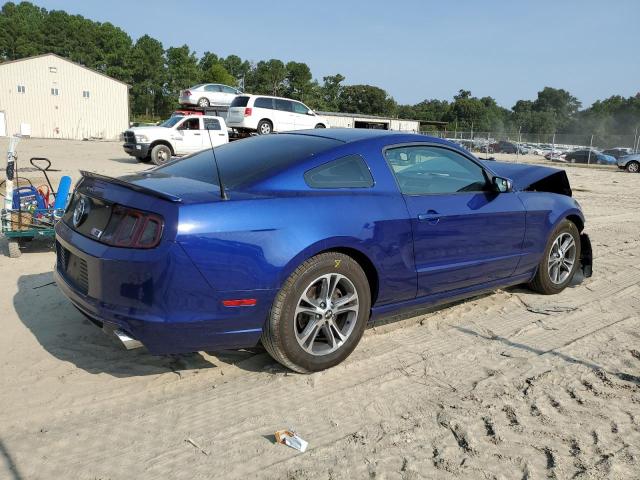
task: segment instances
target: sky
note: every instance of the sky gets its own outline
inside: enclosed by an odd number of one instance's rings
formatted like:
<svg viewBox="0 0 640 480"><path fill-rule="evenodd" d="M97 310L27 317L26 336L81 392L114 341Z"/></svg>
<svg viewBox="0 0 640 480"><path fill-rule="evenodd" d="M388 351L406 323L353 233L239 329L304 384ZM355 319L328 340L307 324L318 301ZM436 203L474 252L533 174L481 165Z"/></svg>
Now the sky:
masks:
<svg viewBox="0 0 640 480"><path fill-rule="evenodd" d="M502 107L511 108L518 99L535 99L537 92L546 86L566 89L579 99L584 107L615 94L627 97L640 92L640 0L483 0L423 0L340 0L274 0L270 2L244 1L162 0L31 0L47 10L58 9L102 22L110 22L126 31L134 41L145 33L160 40L165 47L187 45L199 55L208 50L222 56L233 54L252 61L274 58L306 62L316 79L339 73L346 77L346 84L370 84L383 88L400 103L417 103L425 99L451 99L459 89L470 90L474 96L493 96Z"/></svg>

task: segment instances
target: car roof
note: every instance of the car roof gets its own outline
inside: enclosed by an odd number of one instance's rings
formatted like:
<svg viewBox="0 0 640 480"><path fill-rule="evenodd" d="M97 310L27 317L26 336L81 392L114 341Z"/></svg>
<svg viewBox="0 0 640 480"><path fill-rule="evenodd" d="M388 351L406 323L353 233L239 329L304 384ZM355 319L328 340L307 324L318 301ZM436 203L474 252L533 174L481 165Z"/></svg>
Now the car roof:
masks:
<svg viewBox="0 0 640 480"><path fill-rule="evenodd" d="M348 128L332 128L328 129L321 129L290 131L285 134L314 136L337 140L346 143L373 138L390 137L400 135L418 135L405 132L374 129ZM419 137L428 141L431 137L420 135Z"/></svg>
<svg viewBox="0 0 640 480"><path fill-rule="evenodd" d="M304 103L302 101L285 97L281 97L268 95L253 94L243 93L238 96L255 97L268 98L286 100L300 103Z"/></svg>

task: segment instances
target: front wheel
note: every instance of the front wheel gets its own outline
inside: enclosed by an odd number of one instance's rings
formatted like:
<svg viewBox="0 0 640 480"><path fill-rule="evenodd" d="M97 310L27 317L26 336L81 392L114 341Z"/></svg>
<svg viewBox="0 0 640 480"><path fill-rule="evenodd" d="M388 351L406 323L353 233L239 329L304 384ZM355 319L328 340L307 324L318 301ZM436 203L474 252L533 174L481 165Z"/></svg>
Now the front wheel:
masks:
<svg viewBox="0 0 640 480"><path fill-rule="evenodd" d="M638 173L640 170L640 163L636 161L632 161L628 163L626 167L626 171L632 173Z"/></svg>
<svg viewBox="0 0 640 480"><path fill-rule="evenodd" d="M559 293L569 285L579 266L581 255L580 235L574 222L564 219L556 228L550 236L544 253L534 278L528 286L535 291L546 295Z"/></svg>
<svg viewBox="0 0 640 480"><path fill-rule="evenodd" d="M151 155L151 161L156 165L162 165L166 163L171 160L171 150L167 145L159 144L152 148Z"/></svg>
<svg viewBox="0 0 640 480"><path fill-rule="evenodd" d="M354 350L363 334L370 312L371 296L367 278L361 267L350 257L341 253L329 252L311 258L298 267L287 280L276 297L261 338L262 343L274 360L299 373L308 373L329 368L343 361Z"/></svg>

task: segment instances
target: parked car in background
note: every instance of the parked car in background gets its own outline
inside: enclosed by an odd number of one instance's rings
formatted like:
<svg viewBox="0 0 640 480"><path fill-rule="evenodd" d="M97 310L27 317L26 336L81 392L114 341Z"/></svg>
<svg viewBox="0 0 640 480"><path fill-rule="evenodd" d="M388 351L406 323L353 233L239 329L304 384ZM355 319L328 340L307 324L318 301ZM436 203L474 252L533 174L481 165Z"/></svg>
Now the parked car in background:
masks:
<svg viewBox="0 0 640 480"><path fill-rule="evenodd" d="M518 146L514 143L507 141L500 141L489 146L489 151L492 153L518 153Z"/></svg>
<svg viewBox="0 0 640 480"><path fill-rule="evenodd" d="M179 103L182 105L195 105L200 107L219 106L229 106L235 97L235 96L243 92L237 88L221 84L210 83L208 84L200 84L181 91L179 97Z"/></svg>
<svg viewBox="0 0 640 480"><path fill-rule="evenodd" d="M220 117L203 115L191 115L185 116L175 115L157 126L137 127L131 128L124 132L124 151L142 162L152 162L158 166L171 160L171 156L182 156L220 145L229 142L228 130L224 120Z"/></svg>
<svg viewBox="0 0 640 480"><path fill-rule="evenodd" d="M356 348L369 321L478 295L511 285L525 284L544 295L562 292L582 266L586 277L591 273L591 250L580 205L573 198L566 172L548 167L482 161L447 141L423 135L364 129L332 129L257 136L215 148L219 175L211 152L202 152L148 171L116 178L84 172L65 215L56 225L55 283L79 310L130 348L144 346L155 354L246 348L262 344L275 360L298 372L320 371L340 363Z"/></svg>
<svg viewBox="0 0 640 480"><path fill-rule="evenodd" d="M587 163L591 164L614 165L616 164L616 159L610 155L606 155L601 152L591 149L579 149L567 153L564 157L564 161L568 163Z"/></svg>
<svg viewBox="0 0 640 480"><path fill-rule="evenodd" d="M319 128L329 128L328 120L318 115L311 109L301 102L281 97L254 95L239 95L234 99L229 108L227 119L228 126L242 133L256 132L260 134L266 134L296 130Z"/></svg>
<svg viewBox="0 0 640 480"><path fill-rule="evenodd" d="M636 153L638 154L633 154L621 157L617 161L617 165L618 167L627 171L631 173L640 173L640 153Z"/></svg>
<svg viewBox="0 0 640 480"><path fill-rule="evenodd" d="M603 151L602 153L608 155L612 156L617 160L621 157L632 154L633 152L634 151L630 148L622 147L618 147L616 148L608 149Z"/></svg>
<svg viewBox="0 0 640 480"><path fill-rule="evenodd" d="M548 150L544 155L544 159L558 161L564 160L566 153L565 151L559 150Z"/></svg>
<svg viewBox="0 0 640 480"><path fill-rule="evenodd" d="M544 149L542 147L538 146L531 146L529 153L539 156L541 156L545 154L546 153Z"/></svg>

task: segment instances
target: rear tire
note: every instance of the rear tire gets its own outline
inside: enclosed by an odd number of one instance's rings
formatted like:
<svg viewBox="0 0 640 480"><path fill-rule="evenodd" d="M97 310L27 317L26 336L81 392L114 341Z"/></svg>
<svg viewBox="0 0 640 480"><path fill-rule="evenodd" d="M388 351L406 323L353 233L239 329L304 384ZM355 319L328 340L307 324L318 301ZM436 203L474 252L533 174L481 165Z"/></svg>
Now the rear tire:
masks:
<svg viewBox="0 0 640 480"><path fill-rule="evenodd" d="M166 163L171 160L171 150L168 146L161 144L154 146L151 152L151 161L156 165L162 165Z"/></svg>
<svg viewBox="0 0 640 480"><path fill-rule="evenodd" d="M574 223L569 220L565 219L556 227L549 237L548 242L534 278L529 284L529 288L541 294L549 295L559 293L567 287L573 278L580 264L581 248L579 231Z"/></svg>
<svg viewBox="0 0 640 480"><path fill-rule="evenodd" d="M636 161L632 161L628 163L626 167L626 171L630 173L638 173L640 170L640 163Z"/></svg>
<svg viewBox="0 0 640 480"><path fill-rule="evenodd" d="M203 97L204 98L200 98L197 103L199 107L204 108L206 108L210 106L210 103L208 99Z"/></svg>
<svg viewBox="0 0 640 480"><path fill-rule="evenodd" d="M273 131L273 124L268 120L262 120L258 123L257 128L257 133L261 135L271 134Z"/></svg>
<svg viewBox="0 0 640 480"><path fill-rule="evenodd" d="M371 295L367 277L358 263L347 255L335 252L330 252L315 256L301 264L289 277L275 298L270 315L265 325L261 340L268 353L279 363L299 373L308 373L323 370L338 364L348 357L357 345L365 329L370 313Z"/></svg>

